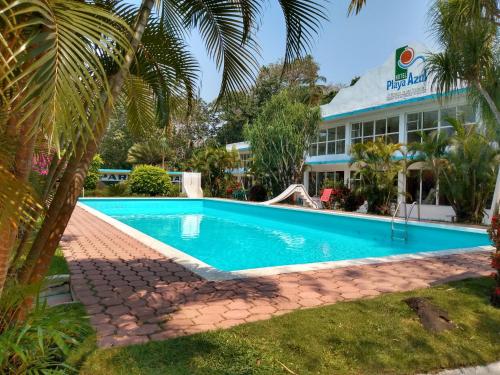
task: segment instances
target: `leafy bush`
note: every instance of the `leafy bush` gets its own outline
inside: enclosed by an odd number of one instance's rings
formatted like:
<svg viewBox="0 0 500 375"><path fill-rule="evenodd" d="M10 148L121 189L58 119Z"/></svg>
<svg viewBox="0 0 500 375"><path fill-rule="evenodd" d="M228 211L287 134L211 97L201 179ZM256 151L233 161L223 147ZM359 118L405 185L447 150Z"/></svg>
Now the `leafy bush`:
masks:
<svg viewBox="0 0 500 375"><path fill-rule="evenodd" d="M180 188L179 184L172 184L172 186L169 192L168 196L171 197L179 197L181 192L180 193Z"/></svg>
<svg viewBox="0 0 500 375"><path fill-rule="evenodd" d="M263 185L261 185L257 184L257 185L252 186L249 191L248 198L250 201L254 201L261 202L266 200L267 198L267 192Z"/></svg>
<svg viewBox="0 0 500 375"><path fill-rule="evenodd" d="M391 205L397 198L398 190L397 185L398 173L403 170L404 162L393 157L396 155L401 155L401 144L386 144L383 139L377 138L374 142L358 143L352 146L351 151L351 164L355 165L359 168L355 173L356 177L360 179L358 190L359 194L365 197L368 203L367 211L370 213L388 215L391 213Z"/></svg>
<svg viewBox="0 0 500 375"><path fill-rule="evenodd" d="M125 181L121 181L121 182L114 184L112 184L108 185L107 190L109 196L114 197L126 196L129 195L128 189L129 187L128 183Z"/></svg>
<svg viewBox="0 0 500 375"><path fill-rule="evenodd" d="M361 205L365 202L365 198L360 194L358 192L354 191L351 190L350 193L345 198L343 209L349 212L353 212L359 209Z"/></svg>
<svg viewBox="0 0 500 375"><path fill-rule="evenodd" d="M173 185L170 178L164 169L158 167L146 165L142 165L133 169L129 180L130 192L134 194L140 194L152 196L168 196L173 188Z"/></svg>
<svg viewBox="0 0 500 375"><path fill-rule="evenodd" d="M33 291L16 286L4 290L0 304L0 373L8 375L12 374L65 374L76 371L64 362L71 350L78 346L83 338L90 333L87 325L82 324L83 311L79 311L71 307L60 306L51 308L45 304L37 303L23 320L12 319L12 315L18 309L24 298L30 295L36 297Z"/></svg>
<svg viewBox="0 0 500 375"><path fill-rule="evenodd" d="M197 151L194 156L190 159L189 164L193 170L201 173L204 193L204 196L225 197L226 193L227 181L232 178L228 171L236 167L239 158L238 153L234 150L228 151L223 147L218 148L210 147L206 147Z"/></svg>
<svg viewBox="0 0 500 375"><path fill-rule="evenodd" d="M100 177L99 170L102 166L104 162L100 155L96 154L93 159L89 167L89 169L86 177L84 183L84 188L87 189L91 190L96 189L96 187Z"/></svg>
<svg viewBox="0 0 500 375"><path fill-rule="evenodd" d="M358 192L351 189L348 186L344 185L343 181L335 181L330 179L326 179L323 184L323 188L332 188L332 193L330 199L330 203L333 208L339 209L352 212L357 210L364 202L364 198Z"/></svg>

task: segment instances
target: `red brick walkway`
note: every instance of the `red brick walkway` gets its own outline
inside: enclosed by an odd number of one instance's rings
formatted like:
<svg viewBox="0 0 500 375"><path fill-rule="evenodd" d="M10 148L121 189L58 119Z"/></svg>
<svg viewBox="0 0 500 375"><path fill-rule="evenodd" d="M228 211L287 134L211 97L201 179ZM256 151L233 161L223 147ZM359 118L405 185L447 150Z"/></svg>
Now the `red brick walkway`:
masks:
<svg viewBox="0 0 500 375"><path fill-rule="evenodd" d="M80 208L77 207L63 238L62 244L71 272L72 286L77 298L86 306L92 323L97 330L101 346L123 345L163 339L264 319L298 309L330 304L340 301L375 296L384 292L405 291L451 280L488 274L489 270L488 254L483 252L445 256L437 258L341 268L226 281L207 281L196 275Z"/></svg>

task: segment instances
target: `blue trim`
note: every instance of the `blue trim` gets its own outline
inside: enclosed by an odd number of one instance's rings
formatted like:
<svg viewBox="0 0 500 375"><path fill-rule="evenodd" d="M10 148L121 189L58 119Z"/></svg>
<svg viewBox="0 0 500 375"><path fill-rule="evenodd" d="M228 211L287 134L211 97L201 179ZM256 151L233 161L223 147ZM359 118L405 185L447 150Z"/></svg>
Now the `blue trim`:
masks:
<svg viewBox="0 0 500 375"><path fill-rule="evenodd" d="M99 173L130 173L131 171L132 170L124 169L99 169Z"/></svg>
<svg viewBox="0 0 500 375"><path fill-rule="evenodd" d="M351 159L344 159L342 160L338 160L320 161L309 161L311 162L306 161L305 164L308 165L312 165L331 164L335 164L350 163Z"/></svg>
<svg viewBox="0 0 500 375"><path fill-rule="evenodd" d="M462 88L441 95L439 94L432 94L425 96L405 100L397 102L394 102L376 106L366 108L329 116L323 117L321 121L329 121L337 118L350 116L381 109L390 108L406 104L414 103L432 99L436 99L441 96L449 96L455 94L461 94L467 92L468 88Z"/></svg>
<svg viewBox="0 0 500 375"><path fill-rule="evenodd" d="M131 173L131 170L125 169L99 169L99 173L105 174L106 173L119 173L126 174ZM170 175L182 175L182 172L174 171L169 171L165 172L168 173Z"/></svg>
<svg viewBox="0 0 500 375"><path fill-rule="evenodd" d="M338 160L318 161L309 161L311 162L306 161L305 164L308 165L315 165L330 164L334 164L351 163L353 159L343 159L342 160ZM402 155L398 156L393 156L392 159L395 160L403 160L405 156ZM407 159L412 159L415 157L412 155L407 155Z"/></svg>

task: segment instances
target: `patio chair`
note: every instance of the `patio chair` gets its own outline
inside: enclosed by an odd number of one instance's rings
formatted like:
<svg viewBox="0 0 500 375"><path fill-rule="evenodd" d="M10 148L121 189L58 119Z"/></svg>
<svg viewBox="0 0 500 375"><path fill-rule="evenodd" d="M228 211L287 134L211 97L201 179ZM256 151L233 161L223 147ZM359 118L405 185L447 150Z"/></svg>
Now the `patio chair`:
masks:
<svg viewBox="0 0 500 375"><path fill-rule="evenodd" d="M325 188L322 193L321 196L320 200L323 204L324 207L329 208L330 208L330 200L333 190L332 188Z"/></svg>

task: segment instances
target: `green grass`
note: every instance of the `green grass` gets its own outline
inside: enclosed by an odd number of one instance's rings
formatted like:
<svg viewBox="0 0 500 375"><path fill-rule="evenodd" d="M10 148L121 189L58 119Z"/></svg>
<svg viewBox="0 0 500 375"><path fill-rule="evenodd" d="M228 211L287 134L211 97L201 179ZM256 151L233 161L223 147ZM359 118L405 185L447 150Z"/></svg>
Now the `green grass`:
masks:
<svg viewBox="0 0 500 375"><path fill-rule="evenodd" d="M67 274L69 273L69 269L61 248L57 248L57 249L51 261L50 267L49 268L48 275Z"/></svg>
<svg viewBox="0 0 500 375"><path fill-rule="evenodd" d="M500 359L500 310L489 305L488 296L493 281L489 279L473 279L406 293L394 293L368 300L340 303L325 307L299 311L265 321L242 325L229 329L199 334L165 341L127 347L93 351L84 362L81 369L81 374L125 374L198 375L221 374L232 375L255 374L291 374L283 365L298 374L412 374L462 366L483 364ZM447 310L458 328L441 334L430 334L421 327L415 314L402 300L407 296L430 296L437 305Z"/></svg>

